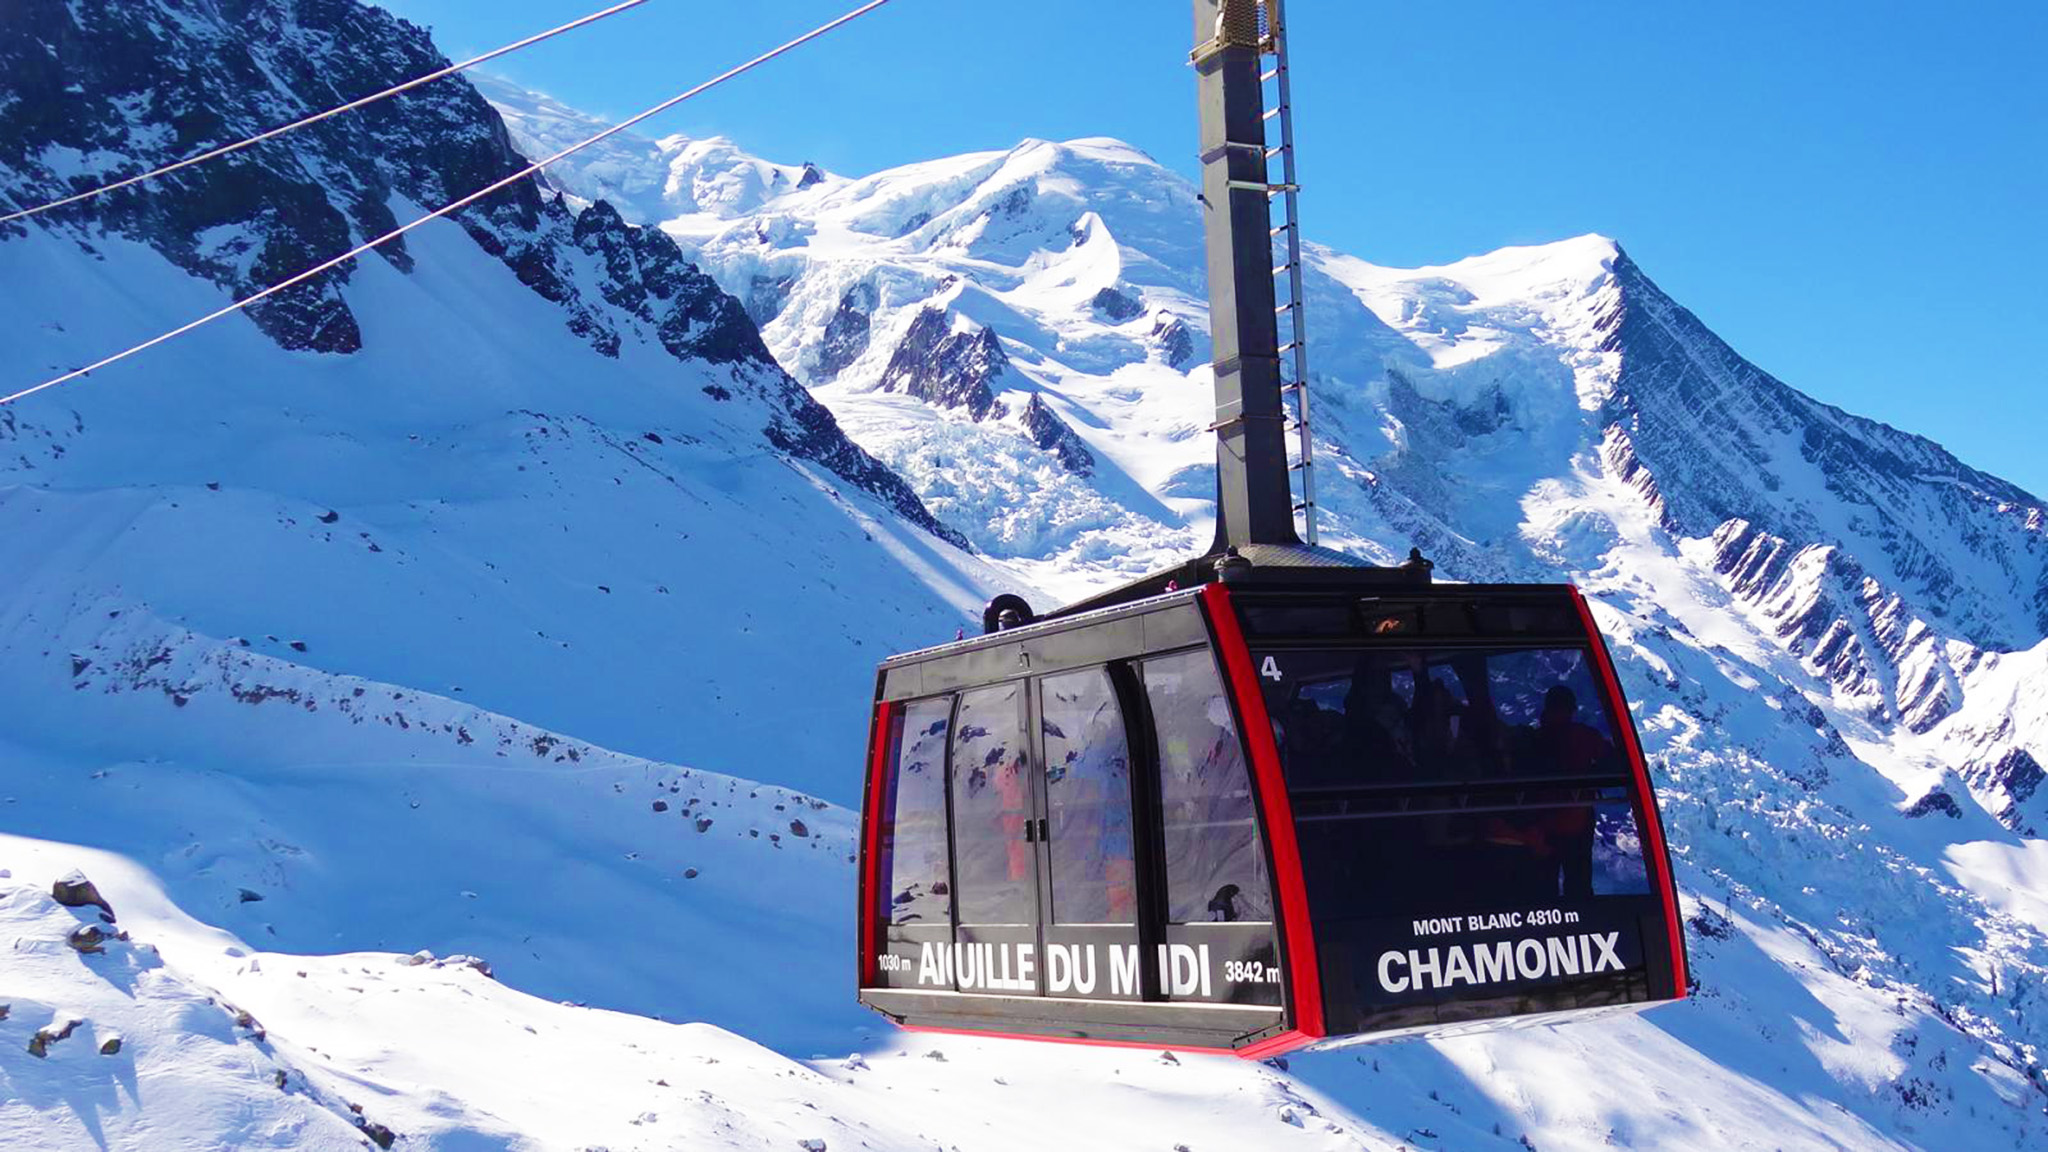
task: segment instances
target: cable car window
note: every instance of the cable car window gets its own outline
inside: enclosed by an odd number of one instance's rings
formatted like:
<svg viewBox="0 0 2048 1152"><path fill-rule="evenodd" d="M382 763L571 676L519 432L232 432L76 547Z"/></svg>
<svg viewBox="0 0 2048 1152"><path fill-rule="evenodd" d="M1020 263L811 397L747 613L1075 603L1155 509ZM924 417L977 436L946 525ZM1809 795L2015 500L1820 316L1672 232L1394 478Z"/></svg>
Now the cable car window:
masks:
<svg viewBox="0 0 2048 1152"><path fill-rule="evenodd" d="M1304 789L1621 776L1627 768L1585 651L1573 647L1511 650L1459 649L1435 652L1393 650L1261 652L1257 658L1290 789Z"/></svg>
<svg viewBox="0 0 2048 1152"><path fill-rule="evenodd" d="M1053 922L1135 924L1135 872L1131 812L1130 759L1121 712L1107 671L1092 669L1048 678L1041 684L1041 707L1049 829Z"/></svg>
<svg viewBox="0 0 2048 1152"><path fill-rule="evenodd" d="M1015 682L963 693L953 735L951 778L955 841L955 897L961 924L1027 924L1036 922L1035 847L1025 836L1032 805L1026 758L1022 683Z"/></svg>
<svg viewBox="0 0 2048 1152"><path fill-rule="evenodd" d="M892 925L933 924L951 927L949 872L944 786L945 757L952 702L951 697L911 702L892 717L888 756L889 772L881 808L879 876L888 905L886 921Z"/></svg>
<svg viewBox="0 0 2048 1152"><path fill-rule="evenodd" d="M1169 922L1270 921L1272 910L1250 781L1229 702L1208 651L1198 650L1145 662L1141 671L1157 734Z"/></svg>

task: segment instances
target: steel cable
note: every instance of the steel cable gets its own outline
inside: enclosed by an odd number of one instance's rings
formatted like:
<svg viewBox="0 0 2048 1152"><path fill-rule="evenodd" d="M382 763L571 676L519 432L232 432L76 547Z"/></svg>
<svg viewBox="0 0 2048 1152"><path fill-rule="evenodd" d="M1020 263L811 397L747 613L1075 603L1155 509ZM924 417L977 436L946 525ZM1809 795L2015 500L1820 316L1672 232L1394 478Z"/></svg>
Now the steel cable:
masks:
<svg viewBox="0 0 2048 1152"><path fill-rule="evenodd" d="M624 130L838 28L887 4L890 0L873 0L831 21L589 137L463 197L251 295L158 336L80 368L0 398L1 406L88 374L230 314L342 264L435 219L447 215L531 175L564 158Z"/></svg>
<svg viewBox="0 0 2048 1152"><path fill-rule="evenodd" d="M139 174L60 199L0 216L0 224L26 218L142 182L243 149L348 111L354 110L431 82L648 2L644 0L625 0L613 6L475 57L336 107L325 110L248 138Z"/></svg>

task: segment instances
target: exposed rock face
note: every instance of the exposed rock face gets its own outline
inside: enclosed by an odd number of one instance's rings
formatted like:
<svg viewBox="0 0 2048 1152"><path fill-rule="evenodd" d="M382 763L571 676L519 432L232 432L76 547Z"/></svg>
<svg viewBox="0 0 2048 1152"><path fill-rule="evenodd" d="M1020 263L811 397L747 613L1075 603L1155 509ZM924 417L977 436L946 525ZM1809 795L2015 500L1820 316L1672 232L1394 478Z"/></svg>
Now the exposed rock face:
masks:
<svg viewBox="0 0 2048 1152"><path fill-rule="evenodd" d="M1036 446L1054 454L1064 468L1082 478L1092 475L1095 465L1095 458L1077 434L1048 407L1038 395L1034 394L1027 403L1022 415L1024 426Z"/></svg>
<svg viewBox="0 0 2048 1152"><path fill-rule="evenodd" d="M1951 819L1961 819L1962 810L1954 798L1944 790L1936 787L1904 810L1903 815L1910 819L1917 819L1938 813Z"/></svg>
<svg viewBox="0 0 2048 1152"><path fill-rule="evenodd" d="M1143 313L1143 305L1138 299L1113 287L1105 287L1096 293L1091 302L1092 309L1113 323L1122 323L1135 318Z"/></svg>
<svg viewBox="0 0 2048 1152"><path fill-rule="evenodd" d="M796 186L799 191L808 189L824 181L824 173L813 164L809 162L805 162Z"/></svg>
<svg viewBox="0 0 2048 1152"><path fill-rule="evenodd" d="M157 0L111 0L78 6L57 0L20 0L0 7L0 72L9 78L0 102L0 195L23 206L189 156L447 65L422 28L355 0L228 0L188 7ZM451 77L164 179L58 210L25 225L63 230L89 251L100 234L147 244L179 267L242 297L399 225L395 213L447 203L524 168L499 115L462 77ZM567 328L604 356L617 356L628 334L651 334L676 359L737 368L736 385L765 403L765 439L784 451L818 462L926 529L958 543L899 477L844 437L834 418L776 365L744 305L695 268L666 234L628 224L602 200L579 213L528 178L450 216L483 250L502 262L533 292L560 307ZM353 269L347 265L250 308L250 319L285 349L347 354L361 349L364 337L344 292ZM771 280L749 295L749 305L772 317L788 285ZM413 257L403 237L377 249L377 257L408 273Z"/></svg>
<svg viewBox="0 0 2048 1152"><path fill-rule="evenodd" d="M1035 395L1024 407L1024 430L1030 434L1030 442L1058 457L1062 467L1076 476L1094 476L1096 457L1066 423Z"/></svg>
<svg viewBox="0 0 2048 1152"><path fill-rule="evenodd" d="M872 315L879 303L877 291L871 283L863 280L847 290L825 328L817 354L816 377L821 383L830 381L867 351L870 341Z"/></svg>
<svg viewBox="0 0 2048 1152"><path fill-rule="evenodd" d="M605 275L598 287L607 302L652 326L664 348L679 359L695 359L720 364L748 363L773 368L774 361L741 304L683 258L673 242L660 232L627 224L608 204L600 201L577 216L571 236L577 248L600 259ZM616 355L617 338L614 334L607 343Z"/></svg>
<svg viewBox="0 0 2048 1152"><path fill-rule="evenodd" d="M7 190L25 204L56 190L76 190L215 146L443 66L424 31L377 9L342 0L293 5L271 0L238 0L178 11L132 0L74 6L52 0L23 0L0 9L0 65L17 100L0 103L0 169L17 175ZM451 78L181 174L159 185L125 189L45 217L51 223L96 227L150 244L177 265L242 296L394 226L393 197L434 206L498 179L521 167L493 113L467 83ZM351 276L345 267L253 307L250 318L286 349L346 353L361 347L361 330L339 290ZM539 223L542 202L534 185L522 183L459 214L463 225L531 229ZM379 250L395 267L411 268L403 238ZM536 291L560 290L535 266Z"/></svg>
<svg viewBox="0 0 2048 1152"><path fill-rule="evenodd" d="M2041 764L2027 750L2014 748L1992 760L1973 765L1964 771L1964 776L1975 789L1994 796L2007 797L2007 802L1993 813L2003 823L2026 837L2038 834L2021 809L2048 777Z"/></svg>
<svg viewBox="0 0 2048 1152"><path fill-rule="evenodd" d="M1814 401L1750 364L1666 295L1618 248L1612 261L1613 309L1604 319L1605 350L1620 353L1619 381L1601 416L1626 430L1639 460L1653 472L1673 524L1682 535L1704 537L1736 518L1798 545L1835 545L1854 555L1880 584L1922 606L1947 631L1978 646L2027 647L2048 631L2048 523L2041 500L2002 480L1967 466L1933 442ZM1991 584L1969 568L1986 561L2005 577Z"/></svg>
<svg viewBox="0 0 2048 1152"><path fill-rule="evenodd" d="M1184 320L1162 312L1156 319L1150 335L1152 342L1159 350L1162 357L1169 366L1178 369L1185 368L1194 361L1196 354L1195 340Z"/></svg>
<svg viewBox="0 0 2048 1152"><path fill-rule="evenodd" d="M1008 358L993 330L987 328L955 329L947 312L927 307L913 320L881 379L882 391L899 390L941 408L964 408L977 423L998 412L991 384L1007 370Z"/></svg>

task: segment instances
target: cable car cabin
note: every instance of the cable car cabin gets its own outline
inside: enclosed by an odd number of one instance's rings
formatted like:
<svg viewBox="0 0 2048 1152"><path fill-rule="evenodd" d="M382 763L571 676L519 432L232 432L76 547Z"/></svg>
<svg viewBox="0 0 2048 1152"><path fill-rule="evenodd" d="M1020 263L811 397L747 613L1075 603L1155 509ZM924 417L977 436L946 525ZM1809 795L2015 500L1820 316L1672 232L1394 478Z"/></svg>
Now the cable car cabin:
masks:
<svg viewBox="0 0 2048 1152"><path fill-rule="evenodd" d="M1687 975L1670 868L1642 755L1604 645L1579 594L1563 585L1432 585L1426 560L1378 569L1317 545L1282 0L1194 0L1217 451L1216 541L1204 556L1037 621L1015 596L991 603L984 636L889 659L878 672L862 830L859 924L860 1000L912 1028L1272 1055L1296 1047L1631 1009L1684 996ZM1262 85L1277 77L1282 88L1270 113ZM1265 147L1266 121L1280 124L1280 147ZM1287 204L1286 223L1272 227L1274 197Z"/></svg>
<svg viewBox="0 0 2048 1152"><path fill-rule="evenodd" d="M1684 996L1685 962L1668 860L1644 763L1603 643L1571 586L1391 584L1387 569L1269 570L898 656L879 667L863 825L859 961L861 1002L911 1028L1270 1054L1305 1046L1635 1008Z"/></svg>

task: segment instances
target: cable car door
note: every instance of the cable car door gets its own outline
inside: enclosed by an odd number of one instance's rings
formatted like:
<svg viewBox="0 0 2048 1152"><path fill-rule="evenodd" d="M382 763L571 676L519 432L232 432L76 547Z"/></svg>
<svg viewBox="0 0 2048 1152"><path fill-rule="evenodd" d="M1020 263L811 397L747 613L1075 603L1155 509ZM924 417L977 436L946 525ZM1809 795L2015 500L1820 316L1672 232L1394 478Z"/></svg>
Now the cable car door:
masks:
<svg viewBox="0 0 2048 1152"><path fill-rule="evenodd" d="M1092 999L1136 1000L1142 992L1138 886L1133 815L1133 759L1120 696L1107 668L1095 667L1043 677L1035 682L1036 748L1043 813L1038 840L1042 897L1043 976L1046 995Z"/></svg>
<svg viewBox="0 0 2048 1152"><path fill-rule="evenodd" d="M953 984L962 993L1035 996L1042 991L1039 872L1040 808L1027 728L1027 689L1023 680L962 692L954 724L949 776L954 850L955 947L953 951Z"/></svg>

